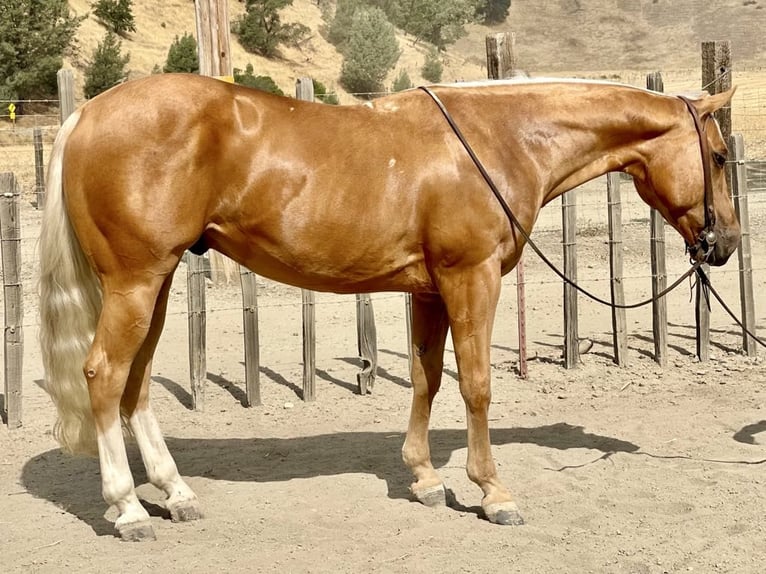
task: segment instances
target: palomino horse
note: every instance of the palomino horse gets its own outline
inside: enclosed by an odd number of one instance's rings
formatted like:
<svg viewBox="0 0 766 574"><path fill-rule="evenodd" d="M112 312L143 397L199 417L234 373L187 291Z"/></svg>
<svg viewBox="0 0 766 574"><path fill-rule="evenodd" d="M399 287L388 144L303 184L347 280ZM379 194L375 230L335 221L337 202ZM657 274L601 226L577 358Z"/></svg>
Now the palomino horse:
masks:
<svg viewBox="0 0 766 574"><path fill-rule="evenodd" d="M185 250L216 249L261 275L299 287L334 292L404 291L412 293L412 407L402 458L416 478L411 487L414 498L429 505L445 502L445 489L430 460L428 429L432 401L440 386L446 335L451 329L467 416L468 476L483 490L482 510L492 523L517 524L523 522L511 495L498 476L491 453L488 420L490 397L490 338L502 277L518 262L525 242L430 96L414 89L363 105L339 107L303 102L193 75L159 75L121 85L87 103L67 120L57 137L51 159L41 245L41 340L48 388L59 410L56 436L68 451L99 453L105 501L120 511L115 526L124 540L154 538L148 515L136 496L126 454L121 420L135 437L152 484L164 491L174 521L201 517L197 497L180 477L149 403L150 365L164 321L171 279ZM664 216L692 247L692 255L722 265L738 245L740 232L722 171L727 149L711 113L729 103L732 93L700 97L687 107L681 99L627 86L583 81L514 81L433 87L433 91L449 111L525 232L530 232L541 207L569 189L608 171L631 173L641 197ZM714 210L705 215L705 179ZM715 232L717 240L704 245L703 232ZM709 164L709 177L703 177L703 164Z"/></svg>

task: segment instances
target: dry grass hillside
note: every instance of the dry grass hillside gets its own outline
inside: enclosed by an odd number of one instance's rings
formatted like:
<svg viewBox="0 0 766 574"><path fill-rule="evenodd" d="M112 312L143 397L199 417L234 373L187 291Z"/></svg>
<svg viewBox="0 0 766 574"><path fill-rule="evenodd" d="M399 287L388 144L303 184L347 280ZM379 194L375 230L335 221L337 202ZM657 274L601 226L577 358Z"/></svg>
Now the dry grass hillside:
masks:
<svg viewBox="0 0 766 574"><path fill-rule="evenodd" d="M666 89L676 91L694 90L700 87L700 42L727 39L732 42L734 81L739 88L734 104L734 128L745 133L750 146L762 155L766 150L766 39L766 0L513 0L507 22L491 28L478 25L468 26L468 33L444 54L444 82L486 78L484 41L489 32L514 31L518 66L532 75L596 77L643 85L646 72L658 70L664 73ZM296 77L311 76L338 93L342 104L356 101L341 89L338 80L342 62L341 54L320 34L324 22L316 0L296 0L281 13L285 21L302 23L311 29L311 36L298 47L282 47L280 58L270 59L247 53L232 35L232 55L234 66L242 69L251 62L256 74L270 75L286 94L293 93ZM137 31L123 40L123 52L130 52L130 78L149 74L155 65L163 65L173 38L186 32L196 34L194 2L190 0L169 0L159 3L148 0L133 0ZM415 84L425 83L420 73L428 48L402 32L397 33L402 54L395 70L390 73L388 85L403 67ZM105 31L103 26L91 15L81 26L78 37L80 52L69 64L81 71ZM89 11L92 0L69 0L73 10L80 15ZM230 17L234 19L244 12L244 2L229 0Z"/></svg>
<svg viewBox="0 0 766 574"><path fill-rule="evenodd" d="M547 0L543 2L528 0L513 0L507 23L492 28L476 25L469 27L469 33L445 54L444 81L485 78L484 38L488 32L512 30L515 34L519 66L534 74L561 74L604 75L621 79L631 71L670 70L699 70L699 43L704 40L731 39L737 70L759 70L766 62L766 0ZM323 38L320 32L323 22L320 10L314 0L294 0L294 4L283 11L284 20L300 22L312 30L311 37L298 48L282 47L282 58L272 60L248 53L232 38L233 64L241 69L251 62L257 73L271 75L285 92L291 93L296 78L307 74L340 91L338 80L342 59L337 50ZM176 35L195 32L195 14L192 0L169 0L159 3L148 0L133 0L137 31L123 41L123 50L130 53L131 76L147 75L155 65L164 63L168 48ZM396 71L404 67L415 83L421 82L420 70L427 48L401 32L399 38L402 54ZM79 30L80 56L71 64L80 69L104 34L104 27L91 15ZM71 8L80 15L89 11L91 0L70 0ZM229 0L230 15L233 20L244 11L244 4L238 0Z"/></svg>

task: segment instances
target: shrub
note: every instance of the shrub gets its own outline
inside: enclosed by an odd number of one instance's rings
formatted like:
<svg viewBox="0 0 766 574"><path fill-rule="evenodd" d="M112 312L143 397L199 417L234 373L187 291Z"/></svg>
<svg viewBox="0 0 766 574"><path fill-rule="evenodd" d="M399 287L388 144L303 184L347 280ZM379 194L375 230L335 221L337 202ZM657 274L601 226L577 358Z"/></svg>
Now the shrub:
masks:
<svg viewBox="0 0 766 574"><path fill-rule="evenodd" d="M328 93L325 85L317 80L313 79L312 80L314 91L315 99L327 104L334 105L339 105L339 100L336 94L332 93Z"/></svg>
<svg viewBox="0 0 766 574"><path fill-rule="evenodd" d="M431 50L427 56L421 71L421 74L425 80L433 83L437 83L441 81L443 72L443 65L436 50Z"/></svg>
<svg viewBox="0 0 766 574"><path fill-rule="evenodd" d="M121 56L121 43L113 32L109 31L94 52L91 64L85 69L84 78L84 94L86 98L91 98L125 80L127 76L125 67L129 60L129 55Z"/></svg>
<svg viewBox="0 0 766 574"><path fill-rule="evenodd" d="M255 76L253 72L253 68L252 64L248 63L244 72L240 69L234 68L233 73L235 83L279 95L285 95L270 76Z"/></svg>
<svg viewBox="0 0 766 574"><path fill-rule="evenodd" d="M199 69L199 61L197 51L197 43L195 38L191 34L185 33L180 39L177 35L169 49L167 59L162 71L169 73L175 73L179 72L198 73Z"/></svg>
<svg viewBox="0 0 766 574"><path fill-rule="evenodd" d="M405 69L401 69L399 73L395 79L392 85L391 92L398 92L412 88L413 86L412 82L408 74Z"/></svg>
<svg viewBox="0 0 766 574"><path fill-rule="evenodd" d="M485 24L498 24L504 22L508 16L511 0L481 0L477 3L476 13L480 20Z"/></svg>
<svg viewBox="0 0 766 574"><path fill-rule="evenodd" d="M94 15L100 19L110 30L119 35L123 35L129 31L136 32L135 21L132 12L132 0L98 0L93 5L94 11Z"/></svg>

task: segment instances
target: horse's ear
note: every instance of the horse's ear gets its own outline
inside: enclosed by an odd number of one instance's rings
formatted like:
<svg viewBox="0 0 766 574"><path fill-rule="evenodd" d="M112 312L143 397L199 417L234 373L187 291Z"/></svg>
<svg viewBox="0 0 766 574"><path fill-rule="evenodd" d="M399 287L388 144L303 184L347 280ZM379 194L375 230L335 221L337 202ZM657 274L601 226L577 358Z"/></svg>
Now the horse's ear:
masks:
<svg viewBox="0 0 766 574"><path fill-rule="evenodd" d="M729 104L736 90L736 85L727 91L712 95L705 95L701 98L693 102L700 116L702 120L714 112Z"/></svg>

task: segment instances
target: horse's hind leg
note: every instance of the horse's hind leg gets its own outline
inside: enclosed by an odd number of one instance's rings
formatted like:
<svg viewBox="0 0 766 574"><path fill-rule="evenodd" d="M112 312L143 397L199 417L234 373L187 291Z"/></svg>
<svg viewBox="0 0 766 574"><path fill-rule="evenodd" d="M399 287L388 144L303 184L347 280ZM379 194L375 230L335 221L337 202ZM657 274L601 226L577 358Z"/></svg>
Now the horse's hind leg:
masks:
<svg viewBox="0 0 766 574"><path fill-rule="evenodd" d="M167 495L166 505L173 521L188 521L197 519L202 517L197 497L180 476L175 463L167 447L158 423L149 404L149 393L152 359L164 325L169 292L172 281L172 275L167 277L158 296L149 332L132 365L126 389L121 402L123 416L127 418L140 450L149 481Z"/></svg>
<svg viewBox="0 0 766 574"><path fill-rule="evenodd" d="M416 480L411 486L412 495L419 501L429 506L444 505L446 500L444 485L432 465L428 437L428 427L433 400L440 387L442 373L444 349L448 325L446 309L440 296L414 294L412 302L412 347L410 351L412 358L411 378L413 387L413 394L409 426L406 439L402 451L404 462L411 470Z"/></svg>
<svg viewBox="0 0 766 574"><path fill-rule="evenodd" d="M149 333L156 301L163 282L163 277L151 276L139 279L107 277L103 279L103 306L92 345L84 366L96 428L104 499L108 504L116 506L119 513L115 526L124 540L154 539L154 533L147 513L137 498L125 448L120 415L120 405L133 363Z"/></svg>

